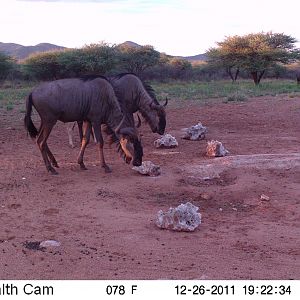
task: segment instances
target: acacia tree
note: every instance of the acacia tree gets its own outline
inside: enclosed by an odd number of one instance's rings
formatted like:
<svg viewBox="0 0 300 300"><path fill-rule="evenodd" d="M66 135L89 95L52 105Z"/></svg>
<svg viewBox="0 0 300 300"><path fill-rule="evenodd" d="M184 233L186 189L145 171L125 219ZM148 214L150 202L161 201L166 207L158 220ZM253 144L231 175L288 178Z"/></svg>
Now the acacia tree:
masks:
<svg viewBox="0 0 300 300"><path fill-rule="evenodd" d="M60 53L58 60L61 70L61 77L76 77L88 74L90 75L94 74L101 75L105 74L115 67L117 60L116 51L114 46L110 46L104 43L100 43L98 44L92 44L84 46L83 48L66 50Z"/></svg>
<svg viewBox="0 0 300 300"><path fill-rule="evenodd" d="M24 61L24 67L25 73L29 75L29 76L39 80L50 80L57 79L60 77L60 73L61 69L59 64L58 59L60 52L58 51L52 51L48 52L45 52L41 53L33 54L28 58Z"/></svg>
<svg viewBox="0 0 300 300"><path fill-rule="evenodd" d="M82 48L76 49L69 49L62 51L45 52L36 54L34 54L24 61L24 68L28 75L40 80L50 80L71 77L77 77L89 74L90 75L103 75L109 71L115 66L117 61L115 47L102 43L96 44L87 45Z"/></svg>
<svg viewBox="0 0 300 300"><path fill-rule="evenodd" d="M135 73L140 76L147 68L157 65L160 61L160 54L158 51L154 50L153 46L148 45L144 46L136 47L129 46L125 45L127 46L122 46L118 48L120 52L119 56L120 64L126 71Z"/></svg>
<svg viewBox="0 0 300 300"><path fill-rule="evenodd" d="M206 54L208 58L207 62L211 68L215 69L218 68L223 68L230 77L233 83L237 80L239 72L240 72L240 65L238 61L236 56L229 51L228 50L230 49L214 48L210 48Z"/></svg>
<svg viewBox="0 0 300 300"><path fill-rule="evenodd" d="M230 74L232 68L236 68L236 73L242 68L250 73L256 85L260 83L261 79L267 70L278 63L285 64L291 63L300 57L300 50L295 47L296 39L288 35L281 33L274 33L270 32L268 33L262 33L250 34L243 36L239 36L227 37L223 42L219 42L217 48L212 48L208 51L209 61L211 63L228 68Z"/></svg>
<svg viewBox="0 0 300 300"><path fill-rule="evenodd" d="M172 72L173 78L177 79L185 77L187 74L192 68L192 66L190 62L185 59L176 57L170 59L169 64L171 68Z"/></svg>

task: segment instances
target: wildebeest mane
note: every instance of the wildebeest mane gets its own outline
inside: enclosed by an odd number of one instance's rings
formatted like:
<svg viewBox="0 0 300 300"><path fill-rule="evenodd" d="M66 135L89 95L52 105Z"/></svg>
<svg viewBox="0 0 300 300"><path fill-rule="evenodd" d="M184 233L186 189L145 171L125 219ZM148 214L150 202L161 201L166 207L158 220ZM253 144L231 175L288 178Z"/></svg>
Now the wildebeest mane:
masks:
<svg viewBox="0 0 300 300"><path fill-rule="evenodd" d="M159 105L159 103L156 97L155 91L154 90L152 86L144 81L134 73L130 72L124 72L119 74L118 74L112 77L112 78L117 79L119 79L127 75L132 75L138 78L141 82L144 88L147 92L154 102L155 104Z"/></svg>
<svg viewBox="0 0 300 300"><path fill-rule="evenodd" d="M86 74L88 75L84 75L78 78L80 79L80 80L84 82L89 81L91 81L98 78L101 78L109 82L108 78L102 75L92 74Z"/></svg>

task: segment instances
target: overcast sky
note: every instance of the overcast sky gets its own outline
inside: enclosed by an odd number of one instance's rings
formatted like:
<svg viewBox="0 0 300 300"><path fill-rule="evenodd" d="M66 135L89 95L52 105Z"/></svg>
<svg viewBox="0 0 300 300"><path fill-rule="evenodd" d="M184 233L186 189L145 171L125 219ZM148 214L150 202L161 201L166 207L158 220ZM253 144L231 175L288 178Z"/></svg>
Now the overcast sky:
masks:
<svg viewBox="0 0 300 300"><path fill-rule="evenodd" d="M87 44L104 41L110 44L117 44L129 40L142 45L152 45L158 51L173 55L194 55L203 53L211 47L215 46L215 42L223 40L226 36L239 35L264 31L265 32L272 31L276 33L286 33L300 41L300 0L207 0L107 0L0 0L1 5L0 32L0 42L10 42L25 45L34 45L39 43L46 42L68 47L81 47Z"/></svg>

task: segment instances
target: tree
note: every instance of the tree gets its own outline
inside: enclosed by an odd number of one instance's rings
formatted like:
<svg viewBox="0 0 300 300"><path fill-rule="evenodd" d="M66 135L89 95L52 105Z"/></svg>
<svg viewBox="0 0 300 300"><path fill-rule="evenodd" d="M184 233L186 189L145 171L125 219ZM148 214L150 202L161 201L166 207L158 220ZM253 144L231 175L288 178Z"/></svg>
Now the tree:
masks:
<svg viewBox="0 0 300 300"><path fill-rule="evenodd" d="M104 74L108 72L114 68L117 62L117 55L115 46L110 46L103 42L99 44L93 44L87 45L81 49L81 53L84 63L84 69L87 74Z"/></svg>
<svg viewBox="0 0 300 300"><path fill-rule="evenodd" d="M62 51L47 52L36 54L25 60L24 67L27 73L33 77L40 80L51 80L60 78L77 77L85 75L103 75L112 69L116 65L117 57L115 48L103 43L98 44L93 44L77 49L69 49Z"/></svg>
<svg viewBox="0 0 300 300"><path fill-rule="evenodd" d="M288 70L290 72L288 72L290 76L290 78L296 79L298 85L299 84L300 86L300 60L299 62L289 65Z"/></svg>
<svg viewBox="0 0 300 300"><path fill-rule="evenodd" d="M173 75L172 77L176 79L182 78L186 76L189 70L190 72L192 68L192 67L191 63L185 59L176 57L170 59L169 64L171 66Z"/></svg>
<svg viewBox="0 0 300 300"><path fill-rule="evenodd" d="M115 67L117 62L117 58L116 51L114 46L110 47L110 46L104 43L98 44L91 44L79 49L70 49L60 53L58 60L61 70L61 77L78 77L84 75L103 75L108 72Z"/></svg>
<svg viewBox="0 0 300 300"><path fill-rule="evenodd" d="M217 43L219 48L212 48L208 51L209 61L211 62L228 68L228 73L232 72L232 68L236 68L236 73L242 68L250 73L256 85L260 83L261 79L267 70L278 63L285 64L291 63L300 57L300 50L295 47L296 39L288 35L281 33L262 33L250 34L243 36L238 36L228 37L222 42ZM232 77L233 81L236 77Z"/></svg>
<svg viewBox="0 0 300 300"><path fill-rule="evenodd" d="M224 47L224 48L218 47L220 48L210 48L209 50L206 54L208 58L207 62L211 68L215 69L216 68L223 68L230 77L233 83L237 80L239 72L240 72L240 64L236 56L232 52L231 50Z"/></svg>
<svg viewBox="0 0 300 300"><path fill-rule="evenodd" d="M120 52L119 56L121 65L126 71L135 73L140 76L146 69L155 65L159 63L160 59L160 53L153 48L153 47L148 45L146 46L134 47L125 45L118 48Z"/></svg>
<svg viewBox="0 0 300 300"><path fill-rule="evenodd" d="M13 58L1 52L0 53L0 80L1 80L5 79L14 68L15 64L15 62Z"/></svg>
<svg viewBox="0 0 300 300"><path fill-rule="evenodd" d="M60 53L59 51L53 51L51 52L45 52L31 55L31 56L24 61L24 67L25 71L29 76L39 80L49 80L58 79L60 76L61 68L59 63L58 60Z"/></svg>

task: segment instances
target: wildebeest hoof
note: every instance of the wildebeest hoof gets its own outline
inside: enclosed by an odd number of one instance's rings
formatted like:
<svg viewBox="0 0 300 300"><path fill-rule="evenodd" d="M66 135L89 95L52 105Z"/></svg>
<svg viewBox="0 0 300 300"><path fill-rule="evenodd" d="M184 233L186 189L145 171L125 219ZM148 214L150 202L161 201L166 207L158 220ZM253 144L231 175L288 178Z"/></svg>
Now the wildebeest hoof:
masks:
<svg viewBox="0 0 300 300"><path fill-rule="evenodd" d="M112 172L111 168L107 165L102 166L104 169L105 173L111 173Z"/></svg>
<svg viewBox="0 0 300 300"><path fill-rule="evenodd" d="M80 163L80 169L83 170L87 170L86 166L82 163Z"/></svg>
<svg viewBox="0 0 300 300"><path fill-rule="evenodd" d="M125 157L125 161L127 164L131 164L130 163L132 159L133 158Z"/></svg>
<svg viewBox="0 0 300 300"><path fill-rule="evenodd" d="M49 172L53 175L58 175L58 172L52 167L46 168L48 169L48 173Z"/></svg>
<svg viewBox="0 0 300 300"><path fill-rule="evenodd" d="M53 162L53 166L57 168L59 168L58 164L56 163L58 162Z"/></svg>

